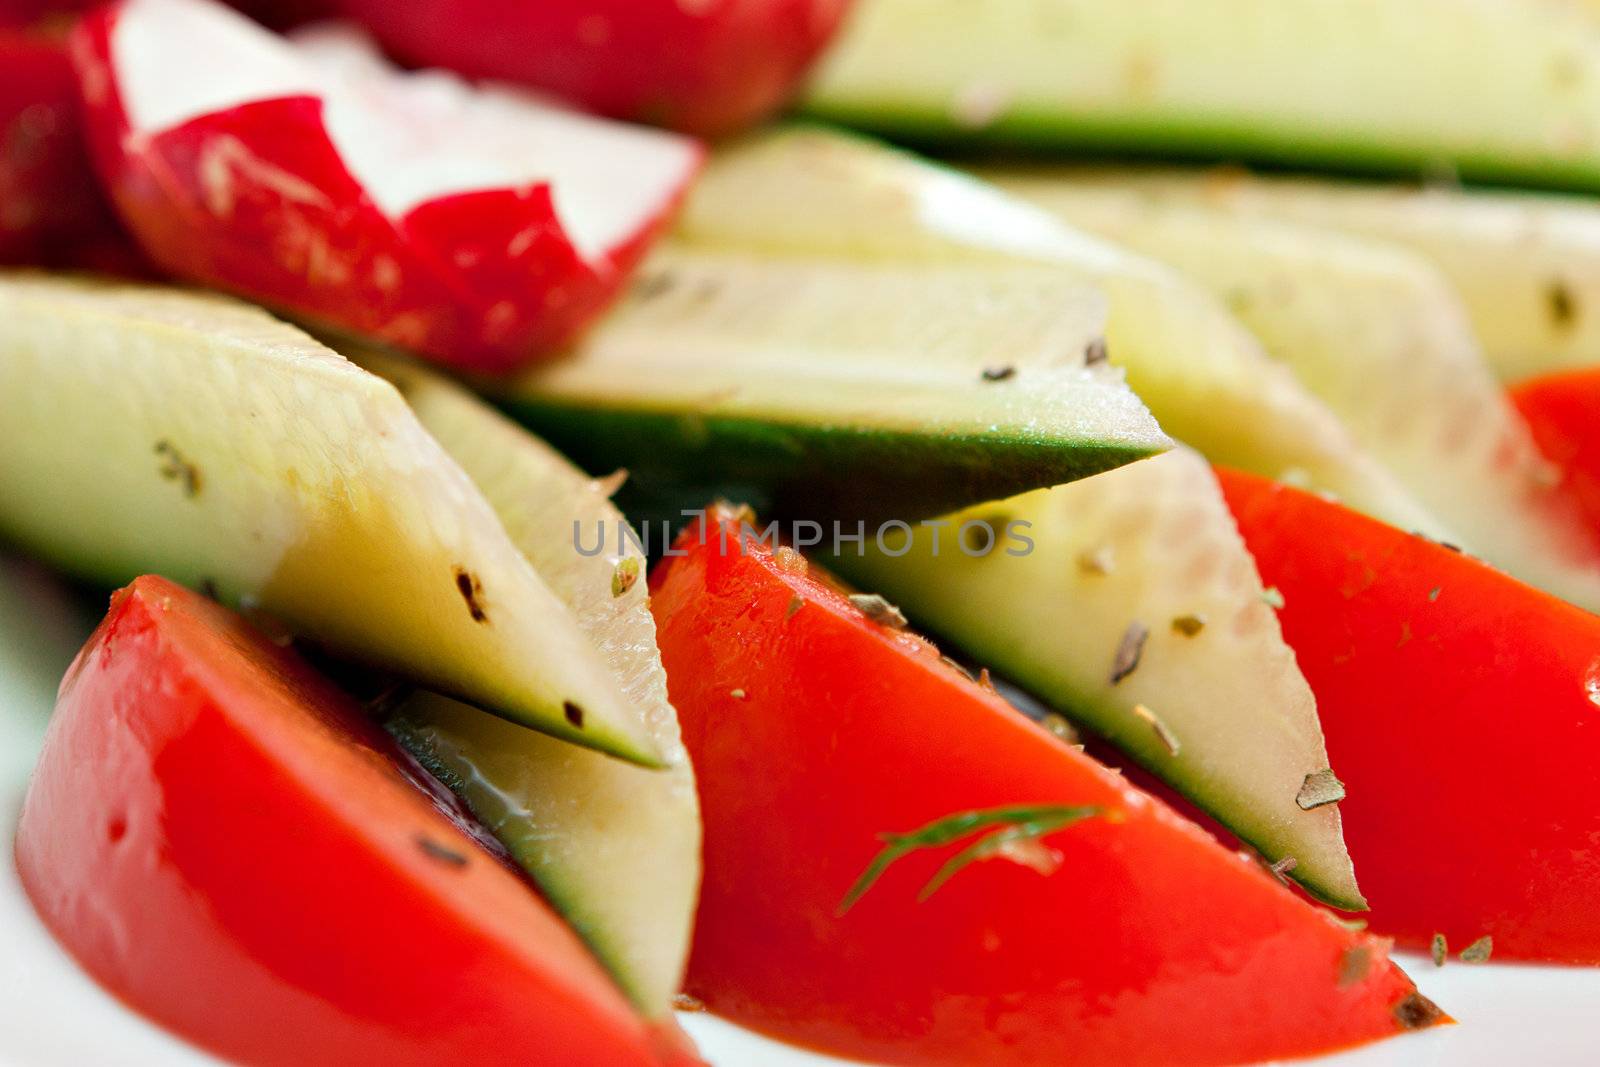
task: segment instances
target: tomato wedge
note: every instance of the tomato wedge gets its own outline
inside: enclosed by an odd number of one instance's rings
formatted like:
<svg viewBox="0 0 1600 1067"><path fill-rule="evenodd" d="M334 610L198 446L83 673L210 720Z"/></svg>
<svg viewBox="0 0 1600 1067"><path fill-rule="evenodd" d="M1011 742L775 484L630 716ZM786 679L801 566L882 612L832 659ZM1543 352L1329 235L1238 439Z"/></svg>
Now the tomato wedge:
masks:
<svg viewBox="0 0 1600 1067"><path fill-rule="evenodd" d="M1441 1015L1387 959L1387 942L1349 929L1293 894L1251 859L1223 849L1193 825L1029 720L945 662L930 643L881 622L894 612L874 598L849 599L791 552L740 538L737 514L719 507L686 533L652 577L652 604L671 695L697 768L705 821L705 877L687 988L714 1011L789 1040L879 1062L953 1065L1095 1063L1213 1064L1317 1053L1439 1021ZM871 879L862 877L882 849L898 841L906 853Z"/></svg>
<svg viewBox="0 0 1600 1067"><path fill-rule="evenodd" d="M408 62L446 67L473 76L520 82L561 95L588 109L621 118L654 123L705 136L722 136L751 125L783 106L842 21L851 0L538 0L529 4L499 0L332 0L332 5L367 25L388 47Z"/></svg>
<svg viewBox="0 0 1600 1067"><path fill-rule="evenodd" d="M1345 833L1376 929L1420 948L1440 932L1457 949L1490 935L1494 956L1600 964L1600 619L1444 546L1403 532L1316 496L1237 472L1218 471L1221 485L1264 579L1282 592L1282 629L1318 699L1328 751L1349 794L1341 805Z"/></svg>
<svg viewBox="0 0 1600 1067"><path fill-rule="evenodd" d="M1527 381L1513 388L1510 395L1531 429L1538 447L1561 472L1557 490L1578 507L1596 539L1600 542L1600 369L1585 369L1552 374Z"/></svg>
<svg viewBox="0 0 1600 1067"><path fill-rule="evenodd" d="M137 271L138 257L119 229L95 179L78 114L76 79L63 40L55 33L17 28L0 12L0 265L74 266L131 273Z"/></svg>
<svg viewBox="0 0 1600 1067"><path fill-rule="evenodd" d="M17 830L16 857L23 883L45 923L84 967L111 992L172 1030L233 1060L254 1064L657 1064L656 1039L572 933L524 882L474 840L446 800L340 692L228 611L163 579L145 577L115 595L109 614L69 670Z"/></svg>

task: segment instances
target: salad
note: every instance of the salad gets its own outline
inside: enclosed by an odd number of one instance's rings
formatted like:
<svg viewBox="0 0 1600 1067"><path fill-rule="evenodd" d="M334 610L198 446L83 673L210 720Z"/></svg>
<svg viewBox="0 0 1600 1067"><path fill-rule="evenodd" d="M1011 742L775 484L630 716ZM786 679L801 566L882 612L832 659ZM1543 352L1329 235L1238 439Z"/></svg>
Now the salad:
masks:
<svg viewBox="0 0 1600 1067"><path fill-rule="evenodd" d="M1454 1023L1391 951L1455 968L1506 961L1600 967L1600 206L1600 4L1551 0L1148 0L548 0L542 3L335 0L0 2L0 545L50 566L110 607L65 674L14 831L14 869L40 922L86 974L129 1008L215 1056L243 1064L478 1063L682 1067L707 1061L679 1019L700 1012L835 1058L934 1067L1235 1064L1317 1056Z"/></svg>

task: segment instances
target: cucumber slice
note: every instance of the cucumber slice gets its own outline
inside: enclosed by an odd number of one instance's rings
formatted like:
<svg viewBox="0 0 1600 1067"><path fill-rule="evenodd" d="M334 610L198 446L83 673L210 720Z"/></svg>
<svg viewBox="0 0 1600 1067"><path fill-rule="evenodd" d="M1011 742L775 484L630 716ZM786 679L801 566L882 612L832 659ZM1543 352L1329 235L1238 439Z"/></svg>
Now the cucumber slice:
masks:
<svg viewBox="0 0 1600 1067"><path fill-rule="evenodd" d="M1218 461L1280 479L1289 475L1398 525L1450 540L1453 534L1354 442L1332 413L1268 355L1217 299L1169 268L1074 230L1038 209L962 175L861 138L804 126L756 138L718 153L691 195L679 224L678 240L702 248L747 249L755 253L805 252L846 257L865 264L966 263L987 270L1023 262L1102 287L1109 297L1108 353L1168 432Z"/></svg>
<svg viewBox="0 0 1600 1067"><path fill-rule="evenodd" d="M1465 303L1476 332L1495 371L1503 381L1514 382L1557 371L1600 365L1600 206L1583 197L1440 187L1424 188L1279 176L1257 176L1233 169L1193 170L1163 168L1151 170L1098 170L1073 172L1094 183L1134 188L1164 204L1199 206L1244 217L1280 220L1330 228L1404 245L1431 262L1449 280Z"/></svg>
<svg viewBox="0 0 1600 1067"><path fill-rule="evenodd" d="M1296 859L1290 875L1323 900L1351 910L1365 907L1345 848L1336 804L1303 811L1295 801L1307 775L1329 767L1313 695L1284 640L1257 573L1206 462L1187 449L1080 482L973 508L948 517L949 527L917 527L908 545L889 540L834 557L832 563L859 585L886 594L910 616L1106 738L1185 794L1272 861ZM980 556L988 538L967 538L962 524L982 520L998 531L1017 521L1034 545L1025 555L1009 540ZM1148 630L1130 672L1114 683L1114 669L1130 662L1119 650L1134 625Z"/></svg>
<svg viewBox="0 0 1600 1067"><path fill-rule="evenodd" d="M639 711L619 698L606 665L585 640L572 616L515 548L488 502L416 421L395 389L260 310L220 298L150 287L10 274L0 283L0 535L86 578L117 584L155 572L237 602L253 603L329 646L559 737L653 766L662 759Z"/></svg>
<svg viewBox="0 0 1600 1067"><path fill-rule="evenodd" d="M1077 280L1033 267L983 268L962 265L860 264L839 258L671 248L650 259L631 293L569 357L539 366L509 384L488 385L515 416L592 470L626 465L640 481L756 485L804 505L808 513L916 517L979 500L1093 474L1159 451L1169 442L1113 369L1087 364L1103 346L1104 298Z"/></svg>
<svg viewBox="0 0 1600 1067"><path fill-rule="evenodd" d="M1469 176L1600 191L1600 83L1588 75L1600 65L1600 26L1570 5L1509 0L1233 0L1149 0L1136 4L1088 0L862 0L811 84L806 106L814 114L887 133L941 141L1003 142L1423 173L1448 165Z"/></svg>
<svg viewBox="0 0 1600 1067"><path fill-rule="evenodd" d="M643 555L625 539L618 551L580 554L573 541L580 529L586 551L603 528L607 546L617 548L618 531L626 520L609 501L611 482L591 479L535 438L465 391L416 365L365 351L353 356L398 387L424 427L467 472L498 513L513 541L573 616L608 665L618 700L640 710L667 770L646 770L529 731L435 694L416 694L388 721L391 730L422 763L450 786L504 845L612 973L644 1014L664 1018L680 986L700 881L700 822L693 772L670 704L649 608Z"/></svg>
<svg viewBox="0 0 1600 1067"><path fill-rule="evenodd" d="M1224 298L1265 346L1338 415L1360 445L1390 468L1422 503L1459 533L1468 548L1511 573L1592 610L1600 608L1600 571L1584 530L1560 524L1547 505L1552 472L1486 363L1460 301L1432 265L1401 247L1294 223L1238 217L1197 207L1168 206L1118 182L1074 181L1059 175L1005 179L1002 186L1076 225L1171 264Z"/></svg>

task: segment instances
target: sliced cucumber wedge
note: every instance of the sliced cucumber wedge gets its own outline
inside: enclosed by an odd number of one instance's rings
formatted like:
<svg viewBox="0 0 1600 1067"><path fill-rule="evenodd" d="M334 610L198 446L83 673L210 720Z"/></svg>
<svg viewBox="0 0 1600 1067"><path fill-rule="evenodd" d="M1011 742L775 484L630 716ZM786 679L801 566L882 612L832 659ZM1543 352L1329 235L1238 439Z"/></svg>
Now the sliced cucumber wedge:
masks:
<svg viewBox="0 0 1600 1067"><path fill-rule="evenodd" d="M758 254L826 254L880 267L909 263L964 264L987 270L1021 263L1104 288L1109 300L1108 338L1110 361L1126 370L1130 383L1168 432L1218 461L1273 477L1292 477L1403 527L1450 539L1453 533L1354 441L1328 408L1303 388L1214 297L1173 270L1064 225L1047 213L972 179L862 138L801 126L727 147L715 157L692 194L679 224L678 241L698 248L743 250Z"/></svg>
<svg viewBox="0 0 1600 1067"><path fill-rule="evenodd" d="M1329 767L1314 698L1285 641L1258 574L1205 461L1189 450L1179 450L1074 484L980 506L947 517L946 527L923 524L908 540L844 551L831 562L859 585L890 597L914 621L934 630L1133 756L1273 861L1296 860L1288 874L1321 898L1342 908L1363 909L1335 804L1302 811L1295 799L1308 775ZM1013 538L994 544L973 521L1031 538L1031 552Z"/></svg>
<svg viewBox="0 0 1600 1067"><path fill-rule="evenodd" d="M1515 382L1546 373L1600 365L1600 204L1574 196L1436 186L1426 188L1281 176L1254 175L1235 169L1194 170L1159 168L1132 170L1071 170L1076 180L1133 189L1166 205L1195 205L1244 217L1281 220L1336 229L1404 245L1430 261L1451 283L1465 303L1492 367L1503 381ZM1043 174L1012 174L1029 182Z"/></svg>
<svg viewBox="0 0 1600 1067"><path fill-rule="evenodd" d="M694 778L668 697L648 602L644 559L635 544L619 536L625 518L608 500L612 482L591 479L553 450L462 389L412 363L358 351L353 357L397 386L425 428L466 471L494 507L515 544L570 612L608 666L618 699L641 712L667 769L645 770L518 727L448 698L422 693L410 698L388 722L391 730L421 762L455 790L614 974L642 1012L664 1018L682 981L700 879L700 819ZM604 550L585 555L603 539Z"/></svg>
<svg viewBox="0 0 1600 1067"><path fill-rule="evenodd" d="M1268 349L1337 414L1361 446L1387 466L1428 509L1460 534L1467 548L1515 575L1592 610L1600 608L1600 567L1584 529L1560 523L1547 504L1552 472L1488 366L1463 308L1447 281L1427 261L1399 246L1296 223L1241 217L1197 205L1173 206L1119 183L1055 177L1009 178L1002 185L1073 224L1169 263L1225 299Z"/></svg>
<svg viewBox="0 0 1600 1067"><path fill-rule="evenodd" d="M887 133L939 141L1018 142L1054 148L1102 149L1419 173L1450 166L1469 176L1600 191L1600 82L1589 75L1600 66L1600 23L1571 4L1517 0L1146 0L1138 4L1083 0L862 0L812 83L806 106L814 114Z"/></svg>
<svg viewBox="0 0 1600 1067"><path fill-rule="evenodd" d="M488 502L422 427L393 388L265 312L221 298L141 286L5 274L0 285L0 536L87 578L117 584L149 571L261 608L335 649L402 674L528 726L644 764L658 764L662 756L640 711L620 698L606 664L585 639L572 615L512 543Z"/></svg>
<svg viewBox="0 0 1600 1067"><path fill-rule="evenodd" d="M1169 443L1117 370L1093 363L1103 349L1104 299L1091 285L1038 267L865 263L822 255L677 248L654 255L627 297L569 357L541 365L512 383L488 386L516 417L593 471L626 465L642 482L757 486L814 514L905 518L1085 476L1158 452Z"/></svg>

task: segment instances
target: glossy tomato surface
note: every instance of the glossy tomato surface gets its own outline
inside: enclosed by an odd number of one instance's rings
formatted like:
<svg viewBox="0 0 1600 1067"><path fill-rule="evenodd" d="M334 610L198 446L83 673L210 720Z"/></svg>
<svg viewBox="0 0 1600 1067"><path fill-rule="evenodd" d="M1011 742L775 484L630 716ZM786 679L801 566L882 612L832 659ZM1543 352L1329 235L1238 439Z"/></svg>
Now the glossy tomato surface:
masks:
<svg viewBox="0 0 1600 1067"><path fill-rule="evenodd" d="M696 765L705 825L705 877L687 986L713 1010L747 1026L840 1054L902 1064L1222 1064L1315 1053L1395 1034L1439 1018L1386 956L1387 942L1352 930L1298 898L1251 859L1225 850L1193 825L1029 720L945 662L928 642L873 620L792 553L740 542L732 513L718 511L702 544L692 530L652 576L652 601L670 692ZM847 908L847 895L887 839L958 815L1020 805L1089 806L1096 814L1012 845L957 871L929 894L927 887L942 865L979 835L908 853Z"/></svg>
<svg viewBox="0 0 1600 1067"><path fill-rule="evenodd" d="M530 4L492 0L334 0L339 9L365 24L399 57L416 65L445 67L471 76L509 80L547 90L596 112L708 136L731 134L780 109L791 96L846 14L851 0L541 0Z"/></svg>
<svg viewBox="0 0 1600 1067"><path fill-rule="evenodd" d="M1373 928L1421 949L1439 932L1457 950L1489 935L1494 957L1600 964L1600 619L1449 548L1383 524L1319 497L1238 472L1218 471L1222 487L1265 581L1282 592L1282 628L1317 698L1330 758L1347 791L1340 813Z"/></svg>
<svg viewBox="0 0 1600 1067"><path fill-rule="evenodd" d="M110 613L75 661L65 680L17 831L16 858L23 884L47 926L95 979L131 1006L228 1059L251 1064L655 1064L654 1038L573 934L527 885L469 835L451 803L337 690L227 610L161 579L142 578L115 596Z"/></svg>

